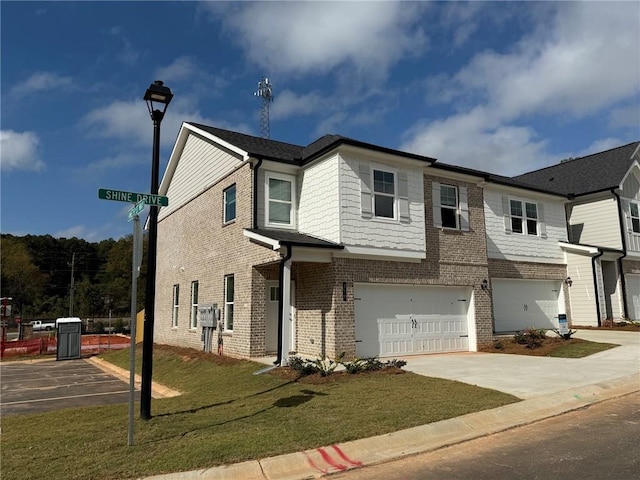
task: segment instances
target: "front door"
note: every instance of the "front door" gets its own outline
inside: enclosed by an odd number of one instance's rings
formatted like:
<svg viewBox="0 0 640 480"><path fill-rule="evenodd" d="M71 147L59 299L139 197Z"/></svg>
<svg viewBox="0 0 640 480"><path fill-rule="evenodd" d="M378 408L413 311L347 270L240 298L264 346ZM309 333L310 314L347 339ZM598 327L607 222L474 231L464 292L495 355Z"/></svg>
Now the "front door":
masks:
<svg viewBox="0 0 640 480"><path fill-rule="evenodd" d="M277 353L278 341L278 318L279 296L279 281L266 281L265 302L265 353ZM291 305L290 315L285 318L285 328L289 328L291 341L290 349L295 352L295 309ZM295 284L291 281L291 303L295 305Z"/></svg>

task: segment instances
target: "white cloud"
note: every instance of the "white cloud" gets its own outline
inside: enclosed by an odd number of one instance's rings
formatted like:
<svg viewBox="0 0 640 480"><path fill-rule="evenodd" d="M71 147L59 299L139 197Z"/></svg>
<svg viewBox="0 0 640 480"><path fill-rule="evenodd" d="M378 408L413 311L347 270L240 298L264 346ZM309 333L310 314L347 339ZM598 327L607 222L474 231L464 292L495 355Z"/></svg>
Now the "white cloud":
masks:
<svg viewBox="0 0 640 480"><path fill-rule="evenodd" d="M188 79L201 72L200 71L193 58L186 56L182 56L177 58L169 65L156 70L154 78L162 79L166 83L171 83Z"/></svg>
<svg viewBox="0 0 640 480"><path fill-rule="evenodd" d="M140 53L134 49L130 41L123 33L123 28L119 26L114 26L109 29L109 34L122 42L122 51L116 55L117 59L126 65L131 66L135 65L139 59Z"/></svg>
<svg viewBox="0 0 640 480"><path fill-rule="evenodd" d="M0 133L0 165L2 171L16 171L20 170L27 171L42 171L45 167L44 163L40 158L39 151L39 145L40 141L36 133L32 132L16 132L12 130L2 130Z"/></svg>
<svg viewBox="0 0 640 480"><path fill-rule="evenodd" d="M610 112L609 119L609 123L611 127L634 127L636 131L640 131L640 105L634 103L634 104L628 106L615 109Z"/></svg>
<svg viewBox="0 0 640 480"><path fill-rule="evenodd" d="M476 55L469 64L447 81L440 77L428 83L428 87L442 89L428 94L430 98L439 97L462 112L430 123L422 122L407 130L403 148L429 155L440 155L443 162L470 166L509 175L539 166L549 160L544 143L537 140L536 132L530 127L524 128L518 125L534 116L565 122L589 116L637 96L640 91L640 31L638 27L638 5L634 3L561 2L536 8L531 17L540 23L507 53L488 51Z"/></svg>
<svg viewBox="0 0 640 480"><path fill-rule="evenodd" d="M298 95L290 90L286 90L277 95L277 101L270 106L270 119L277 120L285 119L292 116L296 116L313 114L326 107L326 99L320 92L312 92L302 95Z"/></svg>
<svg viewBox="0 0 640 480"><path fill-rule="evenodd" d="M245 50L248 59L268 72L290 73L294 74L327 73L339 67L348 66L377 78L384 78L390 66L405 56L421 53L427 44L426 36L419 22L419 14L428 4L401 2L344 2L327 4L323 2L269 2L241 3L233 5L224 11L214 1L210 9L213 14L223 17L225 25Z"/></svg>
<svg viewBox="0 0 640 480"><path fill-rule="evenodd" d="M85 226L77 225L57 232L52 235L56 238L83 238L89 240L86 235L87 230Z"/></svg>
<svg viewBox="0 0 640 480"><path fill-rule="evenodd" d="M69 88L73 86L73 81L71 77L61 76L55 73L49 72L37 72L21 83L14 86L10 91L10 95L17 97L25 96L32 93L52 90L57 89Z"/></svg>

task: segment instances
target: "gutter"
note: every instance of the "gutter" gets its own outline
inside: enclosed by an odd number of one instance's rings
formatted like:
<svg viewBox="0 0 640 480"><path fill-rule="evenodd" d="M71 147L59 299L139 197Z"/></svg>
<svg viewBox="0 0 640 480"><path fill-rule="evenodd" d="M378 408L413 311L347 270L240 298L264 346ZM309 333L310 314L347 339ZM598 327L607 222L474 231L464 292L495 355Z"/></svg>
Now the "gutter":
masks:
<svg viewBox="0 0 640 480"><path fill-rule="evenodd" d="M596 305L597 321L597 326L602 326L601 317L600 306L599 291L597 278L596 263L597 259L604 255L604 251L598 248L599 253L592 258L592 271L594 282L595 301Z"/></svg>
<svg viewBox="0 0 640 480"><path fill-rule="evenodd" d="M283 342L282 337L284 326L284 317L283 313L284 301L284 284L283 280L285 265L292 257L292 246L287 244L287 253L281 260L279 264L279 287L278 310L278 342L277 357L274 365L280 366L283 360L282 356Z"/></svg>
<svg viewBox="0 0 640 480"><path fill-rule="evenodd" d="M258 170L263 162L263 158L258 158L257 162L253 168L253 209L252 214L253 218L252 221L253 227L251 228L258 229L257 209L258 211L258 198L257 194L258 190Z"/></svg>
<svg viewBox="0 0 640 480"><path fill-rule="evenodd" d="M628 306L627 297L626 280L623 267L623 260L627 255L626 231L624 227L624 213L622 210L620 195L612 187L611 192L616 197L620 228L620 232L622 244L622 255L617 259L622 293L623 307L623 312L624 318L628 318Z"/></svg>

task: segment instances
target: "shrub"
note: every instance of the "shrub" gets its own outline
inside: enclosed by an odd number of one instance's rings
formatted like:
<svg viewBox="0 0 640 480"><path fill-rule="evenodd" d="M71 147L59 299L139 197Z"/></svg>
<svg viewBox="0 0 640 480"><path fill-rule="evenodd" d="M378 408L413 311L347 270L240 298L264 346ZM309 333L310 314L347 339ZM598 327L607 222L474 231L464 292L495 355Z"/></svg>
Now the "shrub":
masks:
<svg viewBox="0 0 640 480"><path fill-rule="evenodd" d="M517 332L514 336L514 341L519 344L527 346L525 348L534 349L539 348L543 343L546 338L546 329L529 327L523 331Z"/></svg>
<svg viewBox="0 0 640 480"><path fill-rule="evenodd" d="M569 330L568 333L563 334L557 329L553 329L554 334L555 333L561 338L565 340L569 340L573 334L577 333L577 330Z"/></svg>
<svg viewBox="0 0 640 480"><path fill-rule="evenodd" d="M289 367L300 375L305 376L313 374L319 371L314 363L296 356L292 356L294 357L289 357L288 362Z"/></svg>

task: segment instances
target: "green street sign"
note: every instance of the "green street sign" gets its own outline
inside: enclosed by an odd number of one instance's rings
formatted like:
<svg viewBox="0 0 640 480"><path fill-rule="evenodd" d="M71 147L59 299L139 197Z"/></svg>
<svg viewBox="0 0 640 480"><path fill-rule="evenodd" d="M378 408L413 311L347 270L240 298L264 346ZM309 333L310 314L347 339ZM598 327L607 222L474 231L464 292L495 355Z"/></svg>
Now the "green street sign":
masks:
<svg viewBox="0 0 640 480"><path fill-rule="evenodd" d="M107 189L98 189L98 199L100 199L127 202L128 203L134 203L143 202L148 205L164 206L168 206L168 197L165 196L148 194Z"/></svg>
<svg viewBox="0 0 640 480"><path fill-rule="evenodd" d="M141 212L143 211L145 207L145 203L144 201L140 201L128 211L128 221L132 221L134 218L136 216Z"/></svg>

